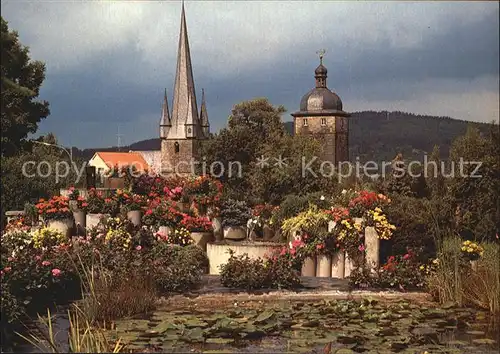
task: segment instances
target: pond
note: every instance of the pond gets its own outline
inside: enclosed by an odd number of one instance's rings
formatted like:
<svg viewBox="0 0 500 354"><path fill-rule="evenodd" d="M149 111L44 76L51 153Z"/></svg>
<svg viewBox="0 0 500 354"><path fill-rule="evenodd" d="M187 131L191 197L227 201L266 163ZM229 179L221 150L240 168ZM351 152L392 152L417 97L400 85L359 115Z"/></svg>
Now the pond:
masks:
<svg viewBox="0 0 500 354"><path fill-rule="evenodd" d="M127 350L139 352L228 352L239 353L262 352L299 352L338 353L361 352L409 352L413 353L436 352L464 352L477 353L498 352L498 344L486 313L468 308L454 307L450 304L438 308L431 304L424 304L403 300L379 302L373 299L357 300L335 300L310 302L304 301L276 301L272 303L257 302L235 303L220 308L192 306L182 308L160 307L151 315L116 321L106 333L113 340L119 338L127 344Z"/></svg>

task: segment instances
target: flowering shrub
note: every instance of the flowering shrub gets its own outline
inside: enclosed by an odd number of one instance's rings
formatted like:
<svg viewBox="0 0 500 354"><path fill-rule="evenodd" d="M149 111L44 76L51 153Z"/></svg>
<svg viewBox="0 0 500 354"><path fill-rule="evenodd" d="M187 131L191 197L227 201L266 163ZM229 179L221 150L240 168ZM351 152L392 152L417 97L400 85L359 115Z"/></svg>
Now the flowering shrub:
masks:
<svg viewBox="0 0 500 354"><path fill-rule="evenodd" d="M48 220L63 219L72 217L72 214L69 208L69 198L61 196L54 196L48 200L40 199L36 206L38 210L39 215L43 217L46 221Z"/></svg>
<svg viewBox="0 0 500 354"><path fill-rule="evenodd" d="M374 274L364 267L356 270L351 274L350 281L350 285L354 287L396 288L403 291L407 290L423 288L426 284L425 279L426 275L430 272L430 267L426 265L420 264L417 260L416 254L409 250L404 256L391 256L384 265L375 270Z"/></svg>
<svg viewBox="0 0 500 354"><path fill-rule="evenodd" d="M118 189L115 194L115 199L120 208L124 208L126 212L127 211L133 211L142 210L146 205L146 198L141 195L132 193L128 193Z"/></svg>
<svg viewBox="0 0 500 354"><path fill-rule="evenodd" d="M281 255L281 252L273 254L270 258L264 260L260 258L255 259L249 258L247 254L239 256L235 256L233 251L230 251L230 258L226 264L221 265L221 284L226 287L250 290L264 288L293 288L300 284L298 272L294 267L294 264L288 254Z"/></svg>
<svg viewBox="0 0 500 354"><path fill-rule="evenodd" d="M462 244L461 251L463 256L472 261L476 260L482 257L484 251L483 247L476 243L469 240L462 242Z"/></svg>
<svg viewBox="0 0 500 354"><path fill-rule="evenodd" d="M143 216L143 223L148 226L155 226L153 227L164 226L175 227L180 224L183 219L184 215L177 207L176 203L168 201L163 201L153 207L147 208Z"/></svg>
<svg viewBox="0 0 500 354"><path fill-rule="evenodd" d="M191 239L190 232L186 229L182 227L181 228L177 228L173 230L170 234L166 235L160 235L160 237L164 239L168 243L180 246L185 246L189 245L193 243L193 240Z"/></svg>
<svg viewBox="0 0 500 354"><path fill-rule="evenodd" d="M60 245L68 241L65 235L57 230L44 227L36 230L31 234L32 238L32 243L33 247L38 249L56 246Z"/></svg>
<svg viewBox="0 0 500 354"><path fill-rule="evenodd" d="M387 197L382 194L376 194L378 193L363 190L354 194L353 198L350 201L348 206L349 208L349 213L351 217L363 217L368 210L388 204L391 200Z"/></svg>
<svg viewBox="0 0 500 354"><path fill-rule="evenodd" d="M24 231L26 232L30 230L31 226L26 223L26 219L22 216L18 216L18 217L12 219L8 222L3 231L5 233L20 231Z"/></svg>
<svg viewBox="0 0 500 354"><path fill-rule="evenodd" d="M393 230L397 229L394 224L389 223L386 216L383 212L381 208L377 207L373 210L368 210L366 214L369 226L374 226L379 238L385 240L389 240L392 236Z"/></svg>
<svg viewBox="0 0 500 354"><path fill-rule="evenodd" d="M184 228L191 232L208 232L212 231L212 222L207 218L209 217L194 217L187 214L186 213L180 223Z"/></svg>
<svg viewBox="0 0 500 354"><path fill-rule="evenodd" d="M188 179L184 186L182 193L187 202L194 202L197 207L205 210L207 206L211 206L218 205L222 194L222 185L219 180L214 179L207 175L200 176Z"/></svg>
<svg viewBox="0 0 500 354"><path fill-rule="evenodd" d="M88 192L88 196L86 201L86 205L84 209L87 213L98 214L103 213L104 200L103 195L101 191L97 191L95 188L91 188Z"/></svg>

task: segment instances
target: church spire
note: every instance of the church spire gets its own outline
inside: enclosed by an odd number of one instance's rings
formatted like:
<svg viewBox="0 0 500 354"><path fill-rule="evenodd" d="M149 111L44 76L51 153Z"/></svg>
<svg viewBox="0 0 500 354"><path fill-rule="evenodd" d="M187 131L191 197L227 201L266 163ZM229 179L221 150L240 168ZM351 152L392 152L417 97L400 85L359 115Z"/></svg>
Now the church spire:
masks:
<svg viewBox="0 0 500 354"><path fill-rule="evenodd" d="M160 138L167 138L170 129L172 125L171 122L170 114L168 105L168 101L166 88L165 88L163 104L162 105L162 112L160 122Z"/></svg>
<svg viewBox="0 0 500 354"><path fill-rule="evenodd" d="M197 138L201 132L198 119L198 114L190 53L185 13L184 4L182 2L181 21L178 50L177 66L174 89L172 119L172 126L168 138L173 139Z"/></svg>
<svg viewBox="0 0 500 354"><path fill-rule="evenodd" d="M210 128L207 110L206 106L205 95L204 89L202 89L202 100L200 112L200 122L202 129L203 134L205 138L208 138L210 132Z"/></svg>

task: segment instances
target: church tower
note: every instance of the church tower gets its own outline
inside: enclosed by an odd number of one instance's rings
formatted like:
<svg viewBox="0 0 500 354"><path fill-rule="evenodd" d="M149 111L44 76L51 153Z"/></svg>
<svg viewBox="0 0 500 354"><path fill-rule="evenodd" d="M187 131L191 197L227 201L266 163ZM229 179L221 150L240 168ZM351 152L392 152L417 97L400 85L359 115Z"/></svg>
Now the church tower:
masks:
<svg viewBox="0 0 500 354"><path fill-rule="evenodd" d="M323 145L322 154L320 157L323 161L329 161L337 167L339 162L348 161L349 157L348 139L349 131L348 117L351 115L343 111L342 102L338 95L327 88L327 70L323 63L323 59L324 51L319 51L320 63L315 72L316 87L303 96L300 103L300 111L293 113L294 121L294 131L296 135L309 135L313 136L321 141Z"/></svg>
<svg viewBox="0 0 500 354"><path fill-rule="evenodd" d="M192 162L198 160L201 140L206 139L209 133L209 124L204 95L200 116L198 110L193 75L184 6L182 2L181 21L178 49L177 64L173 96L172 113L169 112L167 94L165 93L160 124L161 152L162 171L163 175L189 175L193 173Z"/></svg>

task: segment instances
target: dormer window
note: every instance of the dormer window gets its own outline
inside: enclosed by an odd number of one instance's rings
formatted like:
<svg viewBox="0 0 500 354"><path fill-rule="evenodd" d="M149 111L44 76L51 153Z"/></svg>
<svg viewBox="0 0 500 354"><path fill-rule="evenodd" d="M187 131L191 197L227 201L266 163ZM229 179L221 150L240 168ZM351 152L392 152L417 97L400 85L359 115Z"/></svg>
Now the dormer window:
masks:
<svg viewBox="0 0 500 354"><path fill-rule="evenodd" d="M326 126L326 118L321 118L321 126Z"/></svg>
<svg viewBox="0 0 500 354"><path fill-rule="evenodd" d="M307 118L304 118L303 121L303 126L308 126L308 123Z"/></svg>

